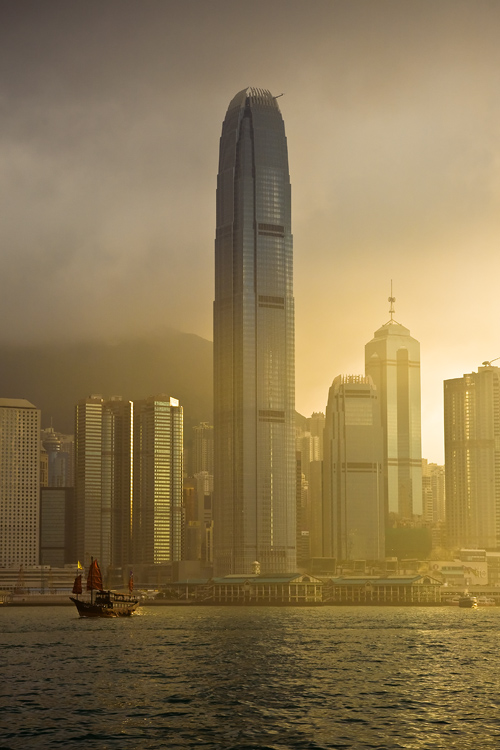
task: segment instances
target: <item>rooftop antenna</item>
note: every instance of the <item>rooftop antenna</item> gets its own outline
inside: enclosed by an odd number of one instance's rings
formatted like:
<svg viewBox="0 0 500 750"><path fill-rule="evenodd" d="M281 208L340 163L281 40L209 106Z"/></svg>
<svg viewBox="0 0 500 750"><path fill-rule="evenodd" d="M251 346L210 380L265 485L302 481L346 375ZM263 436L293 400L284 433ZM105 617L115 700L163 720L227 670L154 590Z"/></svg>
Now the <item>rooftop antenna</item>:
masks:
<svg viewBox="0 0 500 750"><path fill-rule="evenodd" d="M496 357L498 358L493 359L490 361L486 361L482 362L482 366L488 367L492 365L492 362L497 361L500 357Z"/></svg>
<svg viewBox="0 0 500 750"><path fill-rule="evenodd" d="M280 94L273 97L275 99L276 99L284 95L284 93L282 93Z"/></svg>
<svg viewBox="0 0 500 750"><path fill-rule="evenodd" d="M389 322L393 322L393 316L395 312L394 306L396 299L393 295L393 283L391 278L391 291L390 298L389 296L388 300L390 303L390 310L389 310L391 317Z"/></svg>
<svg viewBox="0 0 500 750"><path fill-rule="evenodd" d="M391 278L391 292L389 297L388 300L390 303L390 308L389 312L391 317L390 316L390 320L384 325L395 324L399 325L399 324L394 318L395 311L395 307L394 307L396 299L393 295L393 283Z"/></svg>

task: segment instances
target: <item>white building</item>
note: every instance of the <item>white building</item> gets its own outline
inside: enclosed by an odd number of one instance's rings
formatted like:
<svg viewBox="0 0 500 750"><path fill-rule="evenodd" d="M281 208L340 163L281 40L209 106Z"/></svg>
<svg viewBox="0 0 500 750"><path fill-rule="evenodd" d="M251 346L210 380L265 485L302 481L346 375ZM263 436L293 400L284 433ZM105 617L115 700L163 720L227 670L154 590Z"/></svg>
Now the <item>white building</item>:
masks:
<svg viewBox="0 0 500 750"><path fill-rule="evenodd" d="M183 456L183 408L177 399L162 394L134 402L134 459L133 498L133 534L134 562L144 565L157 565L181 561L182 555Z"/></svg>
<svg viewBox="0 0 500 750"><path fill-rule="evenodd" d="M0 398L0 568L37 565L39 561L39 505L40 471L40 411L26 399L16 399Z"/></svg>

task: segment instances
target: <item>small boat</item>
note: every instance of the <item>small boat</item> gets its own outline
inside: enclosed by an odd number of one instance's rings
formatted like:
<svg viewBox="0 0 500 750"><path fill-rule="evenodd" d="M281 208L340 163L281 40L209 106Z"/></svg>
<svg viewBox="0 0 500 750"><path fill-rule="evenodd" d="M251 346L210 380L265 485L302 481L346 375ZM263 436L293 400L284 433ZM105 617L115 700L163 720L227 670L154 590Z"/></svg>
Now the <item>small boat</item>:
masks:
<svg viewBox="0 0 500 750"><path fill-rule="evenodd" d="M477 599L478 605L479 607L488 606L496 606L496 602L495 599L486 597L478 597Z"/></svg>
<svg viewBox="0 0 500 750"><path fill-rule="evenodd" d="M81 575L76 576L72 593L76 594L76 598L70 597L77 608L80 617L120 617L132 615L139 603L139 599L132 596L133 586L133 574L130 575L129 584L130 594L125 594L103 590L102 577L97 561L92 558L87 579L87 591L92 592L90 601L79 599L78 595L82 593Z"/></svg>
<svg viewBox="0 0 500 750"><path fill-rule="evenodd" d="M477 597L465 594L459 598L458 603L459 608L477 608L478 604Z"/></svg>

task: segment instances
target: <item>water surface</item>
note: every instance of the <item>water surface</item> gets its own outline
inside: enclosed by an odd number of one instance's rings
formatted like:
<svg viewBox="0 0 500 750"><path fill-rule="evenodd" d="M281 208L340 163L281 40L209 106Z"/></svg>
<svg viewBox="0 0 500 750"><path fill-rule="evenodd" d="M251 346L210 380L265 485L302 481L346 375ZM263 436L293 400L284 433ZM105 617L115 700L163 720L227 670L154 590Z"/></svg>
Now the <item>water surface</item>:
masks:
<svg viewBox="0 0 500 750"><path fill-rule="evenodd" d="M0 609L1 688L0 747L9 749L80 748L87 750L185 748L255 749L338 748L393 750L397 748L459 750L500 748L500 609L344 607L340 608L146 607L133 618L103 620L80 619L71 607L4 608Z"/></svg>

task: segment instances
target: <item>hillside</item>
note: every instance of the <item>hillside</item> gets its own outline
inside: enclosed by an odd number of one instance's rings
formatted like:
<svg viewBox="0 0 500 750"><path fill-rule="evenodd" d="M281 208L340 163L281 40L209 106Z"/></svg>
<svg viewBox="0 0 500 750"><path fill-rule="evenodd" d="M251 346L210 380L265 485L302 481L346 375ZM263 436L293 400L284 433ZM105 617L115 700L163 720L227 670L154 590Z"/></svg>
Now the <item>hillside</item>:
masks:
<svg viewBox="0 0 500 750"><path fill-rule="evenodd" d="M22 346L0 344L0 398L26 398L42 411L42 427L50 426L52 420L55 430L67 433L73 433L74 407L78 400L92 394L101 394L106 397L117 395L134 400L161 393L178 398L184 409L185 425L186 429L199 422L212 420L212 343L195 335L170 331L162 335L112 343L81 343Z"/></svg>

